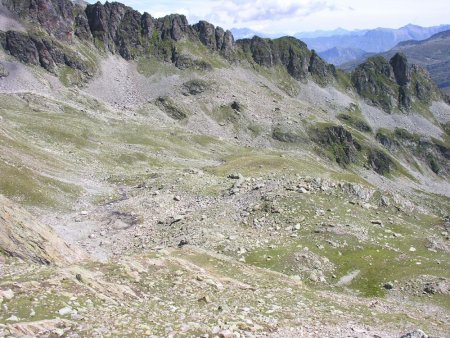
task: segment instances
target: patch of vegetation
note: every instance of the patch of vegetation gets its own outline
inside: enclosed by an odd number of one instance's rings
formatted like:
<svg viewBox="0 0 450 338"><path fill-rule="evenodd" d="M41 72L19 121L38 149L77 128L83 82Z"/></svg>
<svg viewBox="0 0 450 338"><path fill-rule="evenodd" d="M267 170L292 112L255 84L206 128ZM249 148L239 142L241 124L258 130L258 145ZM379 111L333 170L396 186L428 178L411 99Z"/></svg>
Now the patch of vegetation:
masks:
<svg viewBox="0 0 450 338"><path fill-rule="evenodd" d="M290 96L293 97L297 96L299 94L300 88L299 84L288 72L286 68L280 65L275 66L270 68L265 67L255 64L254 69L264 76L277 85L277 87Z"/></svg>
<svg viewBox="0 0 450 338"><path fill-rule="evenodd" d="M401 155L405 158L405 160L412 164L421 172L420 168L411 156L412 153L414 157L419 159L435 173L441 175L445 175L449 170L447 161L450 159L450 148L445 142L433 138L430 140L420 135L412 133L405 129L397 128L393 131L382 129L377 131L376 138L384 147Z"/></svg>
<svg viewBox="0 0 450 338"><path fill-rule="evenodd" d="M356 163L358 159L358 153L362 150L361 146L353 137L351 133L341 126L337 126L326 124L318 125L312 129L312 140L318 144L327 147L323 150L328 153L328 157L332 159L342 167L346 167L352 163Z"/></svg>
<svg viewBox="0 0 450 338"><path fill-rule="evenodd" d="M357 116L343 113L342 113L337 116L340 121L362 132L371 133L372 129L368 123L362 118Z"/></svg>
<svg viewBox="0 0 450 338"><path fill-rule="evenodd" d="M182 120L187 118L188 116L188 112L182 107L181 107L174 102L171 98L167 97L159 97L155 102L156 105L164 112L170 117L176 120Z"/></svg>
<svg viewBox="0 0 450 338"><path fill-rule="evenodd" d="M31 206L46 207L67 207L71 201L73 201L81 195L81 189L77 186L59 181L39 174L26 167L9 164L0 160L0 193L11 199Z"/></svg>
<svg viewBox="0 0 450 338"><path fill-rule="evenodd" d="M221 56L218 53L214 52L198 41L185 40L183 41L179 41L176 45L177 50L180 55L192 56L194 60L202 60L206 64L213 68L224 68L228 66L227 61Z"/></svg>
<svg viewBox="0 0 450 338"><path fill-rule="evenodd" d="M272 138L280 142L287 143L306 143L307 139L302 135L298 133L292 132L294 131L285 130L282 128L278 126L273 129L272 134Z"/></svg>
<svg viewBox="0 0 450 338"><path fill-rule="evenodd" d="M292 156L282 156L278 153L269 151L263 152L252 151L245 149L238 149L228 156L224 158L224 163L219 166L207 168L207 171L215 175L226 177L233 172L239 172L245 176L253 177L254 176L272 173L279 170L289 172L308 175L307 174L314 170L315 175L320 176L327 172L329 174L329 170L325 170L324 166L323 166L314 159Z"/></svg>
<svg viewBox="0 0 450 338"><path fill-rule="evenodd" d="M188 94L192 95L196 95L200 94L204 92L210 88L210 86L208 82L200 79L193 79L183 84L183 86Z"/></svg>
<svg viewBox="0 0 450 338"><path fill-rule="evenodd" d="M353 87L350 75L344 71L340 69L336 69L336 74L337 84L345 91L352 89Z"/></svg>
<svg viewBox="0 0 450 338"><path fill-rule="evenodd" d="M239 118L239 113L230 106L232 105L222 105L212 111L212 114L216 121L220 123L230 123L234 125L238 122Z"/></svg>
<svg viewBox="0 0 450 338"><path fill-rule="evenodd" d="M443 123L442 127L444 131L446 134L446 135L450 136L450 122L448 122L444 124Z"/></svg>
<svg viewBox="0 0 450 338"><path fill-rule="evenodd" d="M137 71L144 76L149 77L154 75L158 75L162 77L166 77L174 75L180 72L178 68L177 68L171 63L161 61L153 57L142 57L137 60Z"/></svg>

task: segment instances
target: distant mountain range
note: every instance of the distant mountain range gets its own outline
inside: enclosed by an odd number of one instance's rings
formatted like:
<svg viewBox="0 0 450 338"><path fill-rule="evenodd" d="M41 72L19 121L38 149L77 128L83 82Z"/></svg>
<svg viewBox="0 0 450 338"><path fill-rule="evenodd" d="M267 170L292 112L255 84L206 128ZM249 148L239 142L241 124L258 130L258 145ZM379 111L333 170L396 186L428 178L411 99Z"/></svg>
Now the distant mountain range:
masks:
<svg viewBox="0 0 450 338"><path fill-rule="evenodd" d="M428 38L435 34L443 31L450 30L450 25L443 25L431 27L423 27L410 24L398 29L380 28L369 30L362 35L358 32L355 34L339 35L335 36L311 38L304 38L303 41L307 44L309 48L316 50L319 54L335 47L346 48L358 48L370 53L380 53L391 49L401 42L409 40L423 40Z"/></svg>
<svg viewBox="0 0 450 338"><path fill-rule="evenodd" d="M341 36L345 36L350 35L356 36L365 34L369 30L347 30L342 28L338 28L333 30L318 30L310 32L302 32L292 35L298 39L307 39L323 37ZM247 28L232 28L231 31L236 39L252 38L254 36L265 38L276 38L288 35L289 34L283 33L276 33L268 34L260 32Z"/></svg>
<svg viewBox="0 0 450 338"><path fill-rule="evenodd" d="M435 34L445 31L450 30L450 25L442 25L430 27L424 27L410 24L398 29L384 28L378 28L370 30L359 30L351 31L340 28L330 31L321 31L298 33L293 36L305 42L310 49L314 49L318 54L328 62L339 66L348 62L359 59L368 53L382 53L388 51L401 42L414 40L416 41L428 39ZM235 39L250 38L256 35L265 38L276 38L284 34L277 34L269 35L260 33L247 28L231 29Z"/></svg>
<svg viewBox="0 0 450 338"><path fill-rule="evenodd" d="M341 36L353 35L354 36L363 35L369 30L348 30L341 28L336 28L338 29L326 31L328 30L318 30L311 32L306 32L296 33L294 36L299 39L308 39L324 37Z"/></svg>
<svg viewBox="0 0 450 338"><path fill-rule="evenodd" d="M255 31L248 28L233 28L229 31L231 31L233 35L236 40L243 39L251 38L255 36L257 36L263 38L277 38L283 36L287 35L286 34L280 33L272 34L268 34L260 32Z"/></svg>

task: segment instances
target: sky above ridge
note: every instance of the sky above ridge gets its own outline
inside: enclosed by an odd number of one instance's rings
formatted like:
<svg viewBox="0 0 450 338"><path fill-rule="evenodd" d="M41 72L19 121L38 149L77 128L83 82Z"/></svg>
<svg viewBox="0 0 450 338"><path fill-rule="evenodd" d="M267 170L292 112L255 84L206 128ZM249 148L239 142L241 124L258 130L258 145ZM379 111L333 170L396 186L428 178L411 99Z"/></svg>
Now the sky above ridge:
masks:
<svg viewBox="0 0 450 338"><path fill-rule="evenodd" d="M448 18L449 0L312 0L274 0L270 1L258 0L208 0L174 0L170 1L156 0L117 0L142 12L146 11L155 17L176 13L186 15L190 23L195 23L203 19L226 29L237 28L249 28L256 31L268 34L281 33L293 34L299 32L306 32L318 30L331 30L341 27L345 29L369 29L379 27L398 28L410 23L425 26L430 26L450 23Z"/></svg>

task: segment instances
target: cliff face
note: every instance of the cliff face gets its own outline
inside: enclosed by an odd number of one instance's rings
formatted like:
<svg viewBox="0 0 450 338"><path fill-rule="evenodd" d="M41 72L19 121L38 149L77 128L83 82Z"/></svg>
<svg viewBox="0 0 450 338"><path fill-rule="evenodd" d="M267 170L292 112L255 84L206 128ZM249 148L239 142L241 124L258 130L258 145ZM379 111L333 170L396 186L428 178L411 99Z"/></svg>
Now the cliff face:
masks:
<svg viewBox="0 0 450 338"><path fill-rule="evenodd" d="M357 67L352 74L352 82L358 93L372 104L378 106L387 112L391 112L395 109L409 111L415 103L427 105L435 98L440 96L439 92L429 75L423 68L415 65L410 65L404 55L398 53L393 56L389 62L380 56L370 58L364 63Z"/></svg>
<svg viewBox="0 0 450 338"><path fill-rule="evenodd" d="M305 80L309 74L317 78L319 83L324 84L333 79L335 71L334 67L325 63L315 52L311 52L303 42L293 37L285 37L273 40L255 37L251 39L238 40L237 44L244 52L250 58L259 65L267 67L272 67L278 65L284 66L292 77L301 81Z"/></svg>
<svg viewBox="0 0 450 338"><path fill-rule="evenodd" d="M12 55L22 62L34 65L39 65L50 72L55 72L56 67L64 65L81 72L92 77L94 70L90 68L88 64L82 60L74 53L66 49L56 41L49 38L35 36L13 31L7 31L3 37L5 49Z"/></svg>
<svg viewBox="0 0 450 338"><path fill-rule="evenodd" d="M184 15L171 15L156 19L147 13L142 14L135 10L120 3L112 2L89 4L85 7L73 3L69 0L29 0L25 1L13 0L3 0L3 4L11 11L19 16L22 20L37 24L50 35L65 42L71 42L74 35L83 40L93 41L98 48L119 54L127 60L133 59L149 52L150 49L157 49L163 41L175 42L185 39L199 41L213 51L217 51L224 55L230 55L235 45L233 36L230 31L225 31L219 27L215 27L204 20L191 27Z"/></svg>
<svg viewBox="0 0 450 338"><path fill-rule="evenodd" d="M70 0L3 0L2 2L4 6L24 20L31 21L38 24L50 34L54 35L58 39L67 40L71 39L73 31L75 16L73 14L79 11L79 7L74 5Z"/></svg>

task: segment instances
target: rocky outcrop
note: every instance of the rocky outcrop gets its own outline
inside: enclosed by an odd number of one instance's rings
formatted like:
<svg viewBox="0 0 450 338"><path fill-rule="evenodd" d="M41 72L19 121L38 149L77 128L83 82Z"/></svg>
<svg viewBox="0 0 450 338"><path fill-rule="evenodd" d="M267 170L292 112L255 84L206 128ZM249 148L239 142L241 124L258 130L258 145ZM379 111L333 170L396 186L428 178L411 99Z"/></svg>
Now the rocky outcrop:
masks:
<svg viewBox="0 0 450 338"><path fill-rule="evenodd" d="M172 14L172 15L157 19L155 25L160 38L163 39L171 39L175 41L179 41L186 37L192 36L192 28L189 24L185 16L183 15Z"/></svg>
<svg viewBox="0 0 450 338"><path fill-rule="evenodd" d="M369 151L368 159L368 163L370 167L371 168L376 172L381 175L385 175L391 172L391 170L395 168L395 165L391 158L385 153L381 151L376 149L373 149Z"/></svg>
<svg viewBox="0 0 450 338"><path fill-rule="evenodd" d="M424 137L417 134L411 133L405 129L397 128L393 131L383 130L378 130L376 137L377 141L390 151L399 156L405 156L401 153L407 150L407 154L414 154L415 160L420 160L424 165L429 167L435 174L442 175L448 175L450 168L448 162L450 159L450 149L446 143L436 139Z"/></svg>
<svg viewBox="0 0 450 338"><path fill-rule="evenodd" d="M77 37L84 40L92 40L92 35L90 29L88 20L84 10L78 13L75 18L75 32L74 32Z"/></svg>
<svg viewBox="0 0 450 338"><path fill-rule="evenodd" d="M69 0L2 0L2 3L12 12L16 14L23 19L37 23L49 33L57 38L65 41L69 41L72 39L74 23L74 9L76 6Z"/></svg>
<svg viewBox="0 0 450 338"><path fill-rule="evenodd" d="M57 67L57 66L66 65L81 72L87 76L92 76L92 71L88 65L83 62L75 53L67 50L56 41L46 38L26 34L14 31L9 31L4 34L4 38L0 39L4 41L3 47L12 55L22 62L34 65L39 65L51 72L55 72Z"/></svg>
<svg viewBox="0 0 450 338"><path fill-rule="evenodd" d="M334 66L327 63L319 57L317 53L313 50L311 54L308 70L316 81L318 83L324 86L330 82L336 77L336 70Z"/></svg>
<svg viewBox="0 0 450 338"><path fill-rule="evenodd" d="M5 77L9 76L9 72L8 71L4 66L3 64L0 64L0 79Z"/></svg>
<svg viewBox="0 0 450 338"><path fill-rule="evenodd" d="M408 61L404 55L397 53L389 62L380 56L370 58L364 63L357 67L352 74L352 82L358 93L370 103L381 108L386 112L391 113L396 109L404 111L408 111L412 109L415 102L419 102L426 105L430 104L433 99L438 99L440 96L439 92L428 73L420 67L415 65L409 65Z"/></svg>
<svg viewBox="0 0 450 338"><path fill-rule="evenodd" d="M131 8L117 2L102 4L98 1L95 5L87 5L85 11L90 31L97 45L113 53L118 53L126 59L133 59L148 52L155 52L167 57L173 50L171 43L186 39L197 40L213 51L217 51L228 54L235 44L231 33L204 21L200 22L194 26L190 26L185 16L181 15L171 15L156 19L147 13L141 14Z"/></svg>
<svg viewBox="0 0 450 338"><path fill-rule="evenodd" d="M183 94L187 96L188 95L197 95L202 93L209 89L210 85L207 82L200 79L195 79L187 82L183 84Z"/></svg>
<svg viewBox="0 0 450 338"><path fill-rule="evenodd" d="M42 264L63 263L74 263L87 258L87 255L75 248L71 247L67 244L48 226L38 222L26 211L13 203L13 202L0 195L0 251L7 255L20 258L29 261Z"/></svg>
<svg viewBox="0 0 450 338"><path fill-rule="evenodd" d="M406 86L410 80L411 79L409 65L408 67L408 62L406 56L403 54L397 53L389 62L392 67L395 78L398 85L402 86Z"/></svg>
<svg viewBox="0 0 450 338"><path fill-rule="evenodd" d="M142 14L123 4L116 2L112 2L89 4L75 4L69 0L2 0L4 5L23 20L38 24L50 35L64 42L72 42L74 35L83 40L93 40L97 47L120 55L129 60L145 54L155 52L157 56L164 56L165 61L169 61L172 51L171 42L175 42L185 39L191 39L202 43L212 50L218 51L224 55L231 55L234 47L234 40L231 32L227 31L203 21L191 27L184 15L170 15L162 18L156 19L147 13ZM161 53L160 49L164 49Z"/></svg>
<svg viewBox="0 0 450 338"><path fill-rule="evenodd" d="M173 100L168 97L159 97L159 98L155 100L155 105L157 106L165 113L171 118L175 120L182 120L187 118L188 117L188 113L181 107L180 107L173 102Z"/></svg>
<svg viewBox="0 0 450 338"><path fill-rule="evenodd" d="M200 40L204 45L213 50L222 51L228 51L232 49L234 44L234 39L232 33L229 31L225 31L220 27L215 27L211 24L205 21L201 21L192 27L197 33Z"/></svg>
<svg viewBox="0 0 450 338"><path fill-rule="evenodd" d="M297 80L302 81L306 80L309 75L313 75L316 80L317 78L319 83L324 84L333 78L333 74L332 67L328 65L315 53L310 51L302 41L292 37L285 37L273 40L256 37L249 39L238 40L237 44L251 60L261 66L272 67L280 65L286 68L289 74Z"/></svg>
<svg viewBox="0 0 450 338"><path fill-rule="evenodd" d="M387 112L391 112L395 104L396 91L394 87L393 73L390 65L382 56L379 56L370 58L364 63L357 67L352 74L352 82L358 93L370 103L381 108Z"/></svg>
<svg viewBox="0 0 450 338"><path fill-rule="evenodd" d="M322 128L316 128L312 137L315 142L325 147L338 164L344 167L352 163L356 162L358 153L361 149L360 145L353 137L353 135L342 126L327 126Z"/></svg>
<svg viewBox="0 0 450 338"><path fill-rule="evenodd" d="M219 37L219 41L217 41L216 36L216 31L215 26L205 21L200 21L199 23L193 26L194 30L196 30L198 33L200 41L206 46L214 50L221 49L220 39L220 35ZM222 38L223 40L223 35Z"/></svg>
<svg viewBox="0 0 450 338"><path fill-rule="evenodd" d="M91 33L97 46L101 46L105 49L115 53L117 48L121 49L125 49L123 38L123 36L132 36L133 40L137 39L140 29L140 25L135 25L138 21L131 9L124 5L119 3L111 3L107 2L103 6L99 1L96 4L87 6L85 10ZM124 20L126 14L127 14L126 23L129 25L122 25L122 20ZM119 35L119 29L123 29L126 28L122 33L122 39ZM127 53L123 52L123 56L125 57Z"/></svg>

